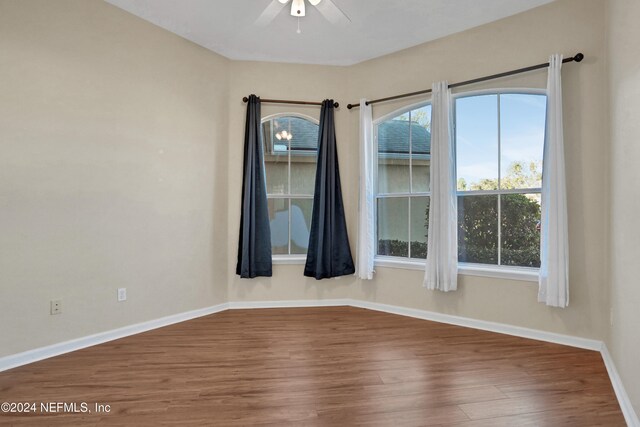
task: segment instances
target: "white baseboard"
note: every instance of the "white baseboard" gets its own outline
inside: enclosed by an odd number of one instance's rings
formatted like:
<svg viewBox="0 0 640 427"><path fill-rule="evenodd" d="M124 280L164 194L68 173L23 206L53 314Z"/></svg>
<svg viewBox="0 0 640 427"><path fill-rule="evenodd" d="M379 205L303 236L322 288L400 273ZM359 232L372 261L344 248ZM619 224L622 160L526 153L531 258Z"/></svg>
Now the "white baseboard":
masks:
<svg viewBox="0 0 640 427"><path fill-rule="evenodd" d="M0 358L0 372L20 366L85 348L155 329L177 323L227 310L229 308L227 303L223 303L218 305L172 315L91 335L43 347L7 356Z"/></svg>
<svg viewBox="0 0 640 427"><path fill-rule="evenodd" d="M228 303L229 309L245 309L268 308L292 308L315 307L323 307L346 306L352 305L352 300L348 299L327 299L325 300L292 300L270 301L237 301Z"/></svg>
<svg viewBox="0 0 640 427"><path fill-rule="evenodd" d="M362 308L410 317L477 329L525 338L554 343L590 350L600 351L602 345L602 341L537 330L521 327L469 318L429 311L409 308L359 300L351 300L349 305Z"/></svg>
<svg viewBox="0 0 640 427"><path fill-rule="evenodd" d="M235 301L165 317L120 328L0 358L0 372L48 358L169 325L231 309L288 308L349 306L466 327L564 345L601 352L604 362L627 424L632 427L640 427L640 423L606 346L602 341L559 334L543 331L428 311L366 301L349 299L329 299L325 300L242 301Z"/></svg>
<svg viewBox="0 0 640 427"><path fill-rule="evenodd" d="M601 350L601 354L603 359L616 395L626 422L629 427L640 427L640 420L635 412L631 402L616 368L613 360L608 350L607 346L603 342Z"/></svg>

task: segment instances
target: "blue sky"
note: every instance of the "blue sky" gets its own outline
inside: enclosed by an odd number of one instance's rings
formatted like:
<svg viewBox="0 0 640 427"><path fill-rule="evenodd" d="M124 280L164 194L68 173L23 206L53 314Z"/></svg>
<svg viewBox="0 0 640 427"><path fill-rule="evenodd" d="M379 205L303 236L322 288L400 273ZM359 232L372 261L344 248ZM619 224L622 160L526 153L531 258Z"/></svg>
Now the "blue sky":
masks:
<svg viewBox="0 0 640 427"><path fill-rule="evenodd" d="M457 177L465 179L468 185L483 179L498 179L498 95L491 95L457 98L456 104L457 148ZM509 166L516 161L528 162L535 161L542 163L546 101L545 95L517 94L500 94L501 174L505 175Z"/></svg>

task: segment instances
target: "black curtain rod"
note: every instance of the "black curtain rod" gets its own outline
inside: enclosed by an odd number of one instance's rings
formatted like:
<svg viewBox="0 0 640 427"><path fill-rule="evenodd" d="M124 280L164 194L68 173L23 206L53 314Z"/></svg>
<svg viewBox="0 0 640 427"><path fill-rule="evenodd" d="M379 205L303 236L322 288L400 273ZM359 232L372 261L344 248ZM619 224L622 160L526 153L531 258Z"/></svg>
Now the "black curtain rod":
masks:
<svg viewBox="0 0 640 427"><path fill-rule="evenodd" d="M448 88L454 88L504 77L527 72L548 67L549 62L540 64L514 70L505 72L482 77L457 83L449 84ZM426 89L428 90L423 90L389 97L366 101L366 105L368 105L402 98L431 93L433 89ZM563 59L562 63L573 62L580 62L584 59L584 55L578 52L575 56ZM348 104L346 108L351 109L355 107L359 107L359 103L357 104Z"/></svg>
<svg viewBox="0 0 640 427"><path fill-rule="evenodd" d="M300 101L288 100L266 99L261 99L261 102L266 103L290 104L299 105L310 105L321 106L323 102L316 102ZM336 108L340 107L338 102L334 102L334 107ZM243 97L243 102L248 102L248 97Z"/></svg>

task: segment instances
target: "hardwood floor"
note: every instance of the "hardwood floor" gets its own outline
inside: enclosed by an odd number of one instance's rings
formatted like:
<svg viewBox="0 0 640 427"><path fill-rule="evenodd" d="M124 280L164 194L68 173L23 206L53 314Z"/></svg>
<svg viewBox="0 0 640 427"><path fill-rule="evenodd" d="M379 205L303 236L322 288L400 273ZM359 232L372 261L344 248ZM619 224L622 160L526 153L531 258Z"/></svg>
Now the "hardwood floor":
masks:
<svg viewBox="0 0 640 427"><path fill-rule="evenodd" d="M387 426L596 426L621 426L625 424L600 354L585 350L350 307L238 310L220 313L111 342L0 373L0 402L37 402L38 414L0 414L0 425L82 425L341 426L364 425ZM91 413L41 414L40 402L86 402ZM108 413L96 413L94 403L111 405Z"/></svg>

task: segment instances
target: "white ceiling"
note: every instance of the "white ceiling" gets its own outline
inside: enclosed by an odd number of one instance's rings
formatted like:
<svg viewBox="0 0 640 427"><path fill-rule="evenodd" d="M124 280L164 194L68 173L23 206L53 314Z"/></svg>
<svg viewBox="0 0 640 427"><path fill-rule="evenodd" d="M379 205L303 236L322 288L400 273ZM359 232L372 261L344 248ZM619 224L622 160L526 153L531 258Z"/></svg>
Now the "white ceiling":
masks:
<svg viewBox="0 0 640 427"><path fill-rule="evenodd" d="M231 59L333 65L349 65L390 53L519 13L554 0L332 0L336 5L350 17L351 23L344 26L330 24L313 6L307 4L306 17L300 18L301 34L296 33L297 18L290 16L290 4L286 5L270 24L262 27L254 23L263 11L274 0L105 0L110 3L211 50Z"/></svg>

